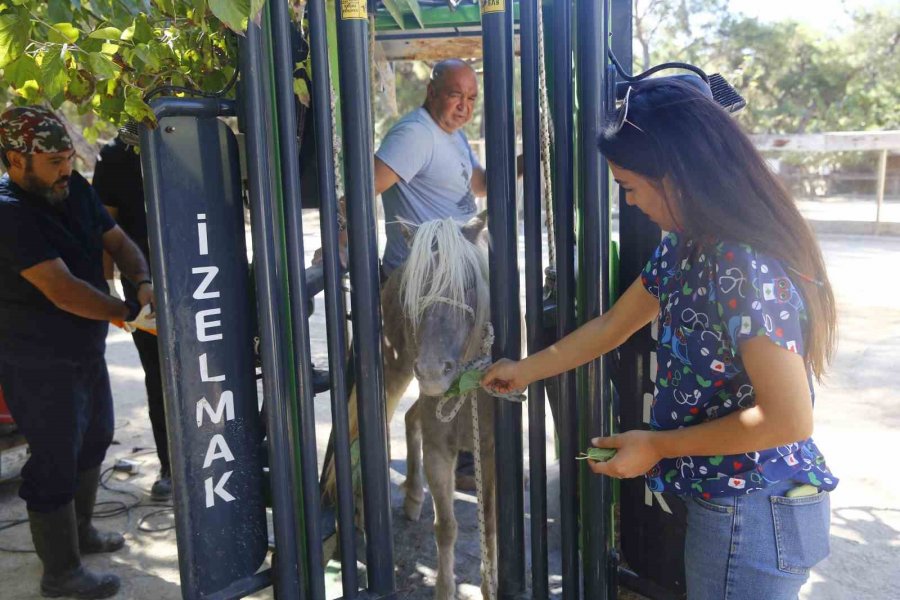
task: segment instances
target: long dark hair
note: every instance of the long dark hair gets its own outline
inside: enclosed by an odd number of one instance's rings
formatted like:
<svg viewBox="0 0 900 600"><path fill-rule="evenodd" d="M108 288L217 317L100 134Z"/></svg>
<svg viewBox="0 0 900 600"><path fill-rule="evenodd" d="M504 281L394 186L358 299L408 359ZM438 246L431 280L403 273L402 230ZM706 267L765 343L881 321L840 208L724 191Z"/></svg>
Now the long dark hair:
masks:
<svg viewBox="0 0 900 600"><path fill-rule="evenodd" d="M647 80L630 92L626 121L620 129L610 128L601 135L598 146L609 162L661 184L666 177L676 192L674 214L679 215L678 224L685 235L702 243L723 240L748 244L756 250L780 259L789 271L792 280L802 293L809 318L806 343L806 360L817 379L821 379L836 345L836 309L822 254L812 231L799 212L791 195L776 177L738 124L721 108L697 88L674 79Z"/></svg>

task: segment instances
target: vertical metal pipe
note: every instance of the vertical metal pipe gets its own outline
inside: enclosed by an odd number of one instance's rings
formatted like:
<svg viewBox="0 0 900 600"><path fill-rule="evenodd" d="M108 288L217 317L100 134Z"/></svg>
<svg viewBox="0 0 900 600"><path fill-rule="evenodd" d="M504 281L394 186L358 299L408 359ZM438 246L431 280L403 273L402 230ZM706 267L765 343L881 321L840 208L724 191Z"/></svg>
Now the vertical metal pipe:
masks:
<svg viewBox="0 0 900 600"><path fill-rule="evenodd" d="M300 445L300 471L302 487L302 515L305 527L305 550L306 584L311 598L323 598L325 593L320 513L314 396L312 389L304 250L303 245L303 220L300 189L299 150L298 146L296 104L293 88L293 64L290 40L291 28L286 2L276 0L266 4L267 20L264 35L271 52L271 67L274 77L275 99L275 121L277 125L284 227L290 304L293 369L297 376L293 389L299 397L299 413L293 416L299 421Z"/></svg>
<svg viewBox="0 0 900 600"><path fill-rule="evenodd" d="M520 4L522 119L524 166L523 175L527 344L529 355L541 350L543 297L542 279L543 275L542 245L540 139L538 85L538 42L537 11L542 9L540 0L523 0ZM544 382L536 381L528 389L530 488L532 596L536 598L549 598L547 535L547 500L545 404Z"/></svg>
<svg viewBox="0 0 900 600"><path fill-rule="evenodd" d="M670 593L683 594L683 552L669 552L668 549L681 549L684 542L684 510L680 503L667 505L664 510L641 478L618 481L619 513L618 531L623 560L641 578L630 586L656 587ZM651 375L655 359L655 345L650 324L634 334L619 348L615 382L621 400L616 417L623 430L646 428L644 412L651 402L654 387ZM635 281L660 239L660 230L635 207L627 205L624 192L619 194L620 261L618 278L623 288ZM619 61L627 68L633 64L632 37L632 0L612 0L612 48Z"/></svg>
<svg viewBox="0 0 900 600"><path fill-rule="evenodd" d="M604 0L576 0L577 11L576 30L576 75L578 99L578 128L580 231L580 254L579 273L582 283L579 322L584 323L597 317L608 308L609 242L609 222L608 169L597 148L605 95L602 83L606 65L607 13ZM584 463L581 470L582 565L585 597L600 600L607 598L608 539L611 510L608 478L595 476ZM600 357L584 367L586 397L582 402L581 446L588 446L591 438L605 433L604 426L608 425L609 383L605 357Z"/></svg>
<svg viewBox="0 0 900 600"><path fill-rule="evenodd" d="M555 179L554 201L555 207L558 308L557 334L561 339L575 328L574 222L573 169L572 135L573 131L571 0L561 0L554 10L552 32L554 85L552 91L552 111L555 130L553 164ZM575 372L571 371L559 376L560 400L559 405L560 425L560 499L562 542L563 600L576 600L579 596L580 582L578 560L578 500L576 456L578 452L578 422Z"/></svg>
<svg viewBox="0 0 900 600"><path fill-rule="evenodd" d="M341 281L339 254L339 234L336 216L338 209L335 185L335 173L328 54L325 0L312 0L309 5L310 43L313 77L311 94L317 157L318 188L320 196L320 221L325 281L325 299L333 429L334 433L334 457L336 470L338 518L342 567L343 598L353 598L359 588L354 534L355 530L345 364L346 360L345 304Z"/></svg>
<svg viewBox="0 0 900 600"><path fill-rule="evenodd" d="M519 282L517 259L517 217L515 191L515 133L513 103L513 4L509 2L494 6L483 5L482 26L484 61L485 113L487 185L492 275L490 279L492 321L495 333L493 357L519 359L521 344ZM498 541L498 597L515 599L525 591L524 523L522 412L520 405L496 400L495 427L495 463L503 467L496 470L497 487L496 502Z"/></svg>
<svg viewBox="0 0 900 600"><path fill-rule="evenodd" d="M267 417L275 539L276 545L274 576L275 592L279 598L305 598L299 561L303 553L300 474L299 437L295 407L292 402L290 342L281 324L288 315L287 299L280 283L285 280L287 266L280 251L283 235L278 218L278 208L281 195L280 166L276 156L277 141L273 134L272 89L265 63L264 40L259 26L251 22L245 38L241 41L240 64L242 78L248 171L251 203L253 248L264 393Z"/></svg>
<svg viewBox="0 0 900 600"><path fill-rule="evenodd" d="M383 367L381 347L382 333L374 197L373 130L370 106L370 81L368 47L368 22L364 3L335 0L338 20L339 83L342 96L343 144L345 163L349 250L356 381L366 536L368 587L370 592L385 595L395 591L393 560Z"/></svg>

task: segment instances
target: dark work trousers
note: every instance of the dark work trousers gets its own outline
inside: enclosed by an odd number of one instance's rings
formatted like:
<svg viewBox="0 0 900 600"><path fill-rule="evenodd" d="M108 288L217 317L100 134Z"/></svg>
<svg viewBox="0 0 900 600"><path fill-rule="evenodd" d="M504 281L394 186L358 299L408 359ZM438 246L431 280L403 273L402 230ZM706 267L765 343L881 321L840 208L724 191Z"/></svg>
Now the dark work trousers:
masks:
<svg viewBox="0 0 900 600"><path fill-rule="evenodd" d="M137 329L132 335L145 375L145 384L148 401L149 416L158 456L162 472L168 475L170 471L169 451L168 451L163 390L157 336Z"/></svg>
<svg viewBox="0 0 900 600"><path fill-rule="evenodd" d="M84 362L47 361L39 364L23 364L0 358L0 382L13 418L30 447L30 456L22 471L22 482L19 494L26 502L29 512L51 512L73 501L79 473L100 466L113 437L114 427L113 404L107 367L103 357Z"/></svg>

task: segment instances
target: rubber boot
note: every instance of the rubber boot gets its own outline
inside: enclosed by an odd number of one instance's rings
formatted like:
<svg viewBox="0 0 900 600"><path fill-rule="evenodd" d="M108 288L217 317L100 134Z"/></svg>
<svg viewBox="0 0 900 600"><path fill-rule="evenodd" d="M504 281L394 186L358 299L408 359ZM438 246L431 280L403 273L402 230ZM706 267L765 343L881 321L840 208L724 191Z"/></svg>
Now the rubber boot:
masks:
<svg viewBox="0 0 900 600"><path fill-rule="evenodd" d="M44 597L64 597L80 599L98 599L107 598L116 594L120 587L120 581L117 576L110 574L95 574L82 566L78 545L77 524L74 503L70 503L50 513L29 512L29 521L35 550L43 565L43 575L41 581L41 592Z"/></svg>
<svg viewBox="0 0 900 600"><path fill-rule="evenodd" d="M74 504L77 522L79 550L82 555L117 551L124 546L124 538L120 533L106 532L101 532L94 528L91 521L95 505L100 475L100 466L80 472L74 498Z"/></svg>

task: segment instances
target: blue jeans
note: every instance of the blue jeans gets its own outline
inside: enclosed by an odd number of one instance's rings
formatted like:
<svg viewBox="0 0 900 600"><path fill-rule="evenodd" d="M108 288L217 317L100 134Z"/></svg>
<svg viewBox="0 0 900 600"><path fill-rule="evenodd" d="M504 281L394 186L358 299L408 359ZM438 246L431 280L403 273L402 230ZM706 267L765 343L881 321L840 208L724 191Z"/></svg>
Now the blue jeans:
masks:
<svg viewBox="0 0 900 600"><path fill-rule="evenodd" d="M741 496L706 500L695 497L684 498L687 508L687 531L685 545L687 600L781 600L796 599L800 589L808 578L810 569L829 554L830 503L828 492L822 492L811 496L788 498L783 495L796 484L792 482L782 482L765 489Z"/></svg>

